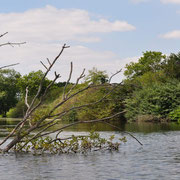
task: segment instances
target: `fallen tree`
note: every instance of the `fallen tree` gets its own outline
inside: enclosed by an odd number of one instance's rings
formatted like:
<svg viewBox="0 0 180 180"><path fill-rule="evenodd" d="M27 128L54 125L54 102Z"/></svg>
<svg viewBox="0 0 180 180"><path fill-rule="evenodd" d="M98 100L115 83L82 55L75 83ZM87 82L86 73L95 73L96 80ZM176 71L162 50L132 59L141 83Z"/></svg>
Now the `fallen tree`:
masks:
<svg viewBox="0 0 180 180"><path fill-rule="evenodd" d="M33 115L35 111L41 108L46 98L47 94L49 90L60 76L55 70L54 75L54 79L47 85L46 89L42 92L42 87L46 77L52 69L52 68L65 50L70 47L64 44L58 55L51 61L47 58L47 65L41 61L40 61L45 69L44 75L40 82L38 90L33 99L29 103L28 94L28 86L26 89L25 99L25 103L27 107L27 110L24 117L15 127L0 143L1 151L4 152L8 152L11 150L20 151L32 149L41 149L50 151L55 148L57 152L69 152L69 148L72 151L76 151L78 146L82 146L84 144L85 149L94 147L97 148L107 147L108 144L108 149L118 149L119 143L112 143L113 137L110 138L110 142L102 138L101 138L96 134L91 134L87 137L76 137L72 136L67 139L63 139L59 138L60 133L65 129L71 126L81 123L94 123L98 122L107 123L110 125L107 121L125 112L123 111L115 114L111 116L100 119L96 119L87 121L80 121L72 123L60 128L57 125L65 115L66 116L70 111L81 109L85 107L91 106L100 102L111 94L113 90L117 88L121 83L115 85L111 84L111 80L119 71L112 75L107 83L95 85L96 84L88 84L80 89L76 88L78 85L81 79L85 77L85 68L81 73L74 84L70 84L72 76L73 68L73 64L71 61L69 76L64 87L62 99L58 102L45 113L42 113L41 117L33 121ZM84 104L80 106L74 106L62 111L59 111L59 108L67 102L79 94L91 88L97 88L100 87L106 87L107 91L102 98L98 99L94 102L88 104ZM47 137L48 135L56 133L55 137L51 138ZM142 145L131 133L125 132L138 141ZM125 141L125 139L120 139L120 141ZM69 144L66 148L65 144ZM63 146L66 149L62 149ZM53 130L50 129L53 127Z"/></svg>

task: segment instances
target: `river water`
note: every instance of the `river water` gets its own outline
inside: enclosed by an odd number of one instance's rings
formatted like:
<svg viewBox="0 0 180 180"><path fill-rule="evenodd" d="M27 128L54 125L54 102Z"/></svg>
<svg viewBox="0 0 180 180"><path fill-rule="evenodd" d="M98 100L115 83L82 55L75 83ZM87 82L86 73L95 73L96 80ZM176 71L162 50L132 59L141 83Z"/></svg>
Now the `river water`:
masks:
<svg viewBox="0 0 180 180"><path fill-rule="evenodd" d="M17 180L78 180L139 180L160 180L158 179L167 180L180 180L180 125L173 123L169 124L133 123L131 124L123 124L119 125L122 129L130 132L140 140L144 144L141 146L132 138L127 135L127 143L121 145L119 152L92 152L85 155L81 154L44 155L37 156L30 154L12 154L14 153L0 155L0 180L8 180L12 179ZM118 137L122 137L122 134L114 129L98 124L96 128L98 129L103 136L108 136L114 134ZM64 137L72 134L84 134L87 130L87 125L80 125L62 133ZM9 123L4 121L0 126L0 132L5 133L5 127L13 126L13 122Z"/></svg>

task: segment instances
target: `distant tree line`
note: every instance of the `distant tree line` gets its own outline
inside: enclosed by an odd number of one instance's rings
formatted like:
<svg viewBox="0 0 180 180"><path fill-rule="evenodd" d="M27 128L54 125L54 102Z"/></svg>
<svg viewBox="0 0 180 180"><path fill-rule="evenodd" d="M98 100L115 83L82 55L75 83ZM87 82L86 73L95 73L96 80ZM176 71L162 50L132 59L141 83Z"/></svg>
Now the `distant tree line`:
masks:
<svg viewBox="0 0 180 180"><path fill-rule="evenodd" d="M85 107L81 110L76 111L76 110L71 111L64 119L69 121L73 121L92 118L103 118L121 110L126 111L123 115L121 114L118 118L126 119L128 121L166 121L171 120L180 121L180 53L167 56L160 52L151 51L143 52L143 56L139 58L138 62L132 62L126 65L124 73L125 77L122 84L112 92L109 96L99 103L89 107ZM28 87L28 94L30 99L34 96L37 91L40 82L44 74L42 71L31 72L28 74L23 76L19 73L12 69L0 69L0 113L2 116L15 117L23 117L23 112L25 112L26 108L24 100L26 92L26 88ZM65 109L74 105L80 105L85 102L88 103L92 102L97 98L101 98L108 91L103 87L98 88L92 88L73 99L66 104L61 108ZM93 68L84 79L83 83L79 84L76 88L80 88L88 84L104 84L108 83L108 74L104 71L100 71L95 68ZM41 113L45 111L62 96L64 86L66 85L66 82L58 82L53 85L50 90L47 98L41 111ZM44 93L44 91L51 80L46 78L43 83L40 96ZM58 90L60 86L61 90Z"/></svg>

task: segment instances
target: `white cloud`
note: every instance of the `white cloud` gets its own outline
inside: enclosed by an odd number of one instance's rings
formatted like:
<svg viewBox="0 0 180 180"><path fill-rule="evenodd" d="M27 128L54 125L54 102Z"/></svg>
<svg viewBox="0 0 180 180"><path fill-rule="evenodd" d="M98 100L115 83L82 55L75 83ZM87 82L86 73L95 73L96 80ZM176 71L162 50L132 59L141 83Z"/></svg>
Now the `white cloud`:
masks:
<svg viewBox="0 0 180 180"><path fill-rule="evenodd" d="M86 74L90 68L96 67L100 70L107 70L108 74L113 73L122 68L128 63L132 61L136 61L139 57L125 58L123 59L119 57L114 53L110 51L96 51L91 49L84 46L73 46L68 49L66 49L58 61L56 65L50 74L49 78L53 79L53 72L56 71L61 74L62 78L59 81L63 81L67 80L68 72L69 74L70 63L72 60L74 65L73 78L72 80L75 81L75 80L84 68L86 68ZM46 58L48 58L52 61L55 56L57 55L61 48L61 46L57 44L38 44L31 43L18 47L2 47L0 52L1 66L18 62L21 63L13 68L22 74L26 74L33 70L35 71L40 69L45 70L43 66L40 64L40 60L47 64ZM121 73L112 80L119 83L123 78L123 73Z"/></svg>
<svg viewBox="0 0 180 180"><path fill-rule="evenodd" d="M12 48L8 46L2 47L0 49L0 66L19 62L20 65L13 67L18 71L23 74L29 73L31 71L35 71L43 68L39 61L46 61L46 58L53 59L61 48L62 42L69 42L73 41L78 42L98 42L101 40L98 34L103 33L130 31L136 28L125 21L116 20L112 22L106 19L100 18L92 19L88 11L77 9L58 9L51 6L44 7L46 8L29 10L22 13L6 13L4 14L0 13L1 33L9 31L9 34L0 39L0 44L9 41L26 41L27 44ZM69 65L72 60L74 64L74 80L81 72L83 68L90 69L94 66L101 70L106 70L110 73L122 68L126 64L125 61L120 59L115 53L108 51L96 51L89 48L84 45L80 46L76 45L68 49L67 48L56 65L50 76L51 79L54 71L55 70L62 75L61 81L65 81L69 71ZM116 81L120 81L122 78L122 73L119 80L117 77Z"/></svg>
<svg viewBox="0 0 180 180"><path fill-rule="evenodd" d="M161 38L168 39L180 39L180 30L176 30L160 35Z"/></svg>
<svg viewBox="0 0 180 180"><path fill-rule="evenodd" d="M96 20L91 19L91 17L88 11L77 9L58 9L49 5L44 8L29 10L22 13L18 13L0 14L1 30L2 32L7 31L11 32L10 39L18 38L17 37L30 42L43 42L64 41L73 40L83 42L97 42L101 39L96 35L94 36L95 33L106 33L118 31L119 32L135 30L135 28L133 25L129 24L125 21L118 20L111 22L109 20L101 18Z"/></svg>
<svg viewBox="0 0 180 180"><path fill-rule="evenodd" d="M161 0L161 2L166 4L169 3L176 4L180 4L180 0Z"/></svg>

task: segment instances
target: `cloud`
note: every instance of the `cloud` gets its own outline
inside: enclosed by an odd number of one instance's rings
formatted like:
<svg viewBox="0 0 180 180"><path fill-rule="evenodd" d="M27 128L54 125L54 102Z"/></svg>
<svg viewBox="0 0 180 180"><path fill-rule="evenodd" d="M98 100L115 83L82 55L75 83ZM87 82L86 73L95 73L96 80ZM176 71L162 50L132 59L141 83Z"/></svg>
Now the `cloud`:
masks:
<svg viewBox="0 0 180 180"><path fill-rule="evenodd" d="M33 42L45 42L70 41L75 40L73 41L88 42L97 42L101 39L97 36L99 32L100 33L121 32L135 30L135 27L127 22L118 20L112 22L106 19L100 18L92 19L89 12L84 10L76 9L58 9L52 6L47 5L45 8L29 10L21 13L14 13L0 14L1 29L2 33L7 31L11 32L11 39L18 38L28 41Z"/></svg>
<svg viewBox="0 0 180 180"><path fill-rule="evenodd" d="M54 70L61 74L62 78L61 77L60 81L66 81L67 79L70 67L70 62L72 61L74 65L74 68L72 81L74 81L80 74L85 67L86 69L86 75L88 71L94 67L97 67L98 70L107 70L108 74L110 75L118 70L122 68L128 63L132 61L137 61L138 57L125 58L121 58L114 53L110 51L96 51L84 46L73 46L67 49L66 49L56 64L49 76L50 79L52 79L54 75ZM61 46L58 44L44 44L31 43L18 47L14 47L14 48L6 46L7 47L1 47L0 60L1 58L1 66L16 63L21 63L13 68L17 71L24 75L32 71L36 71L40 69L45 71L45 68L41 65L40 60L47 64L46 58L48 58L52 61L61 49ZM120 82L123 78L123 73L119 73L118 76L113 79L114 82Z"/></svg>
<svg viewBox="0 0 180 180"><path fill-rule="evenodd" d="M176 4L180 4L180 0L161 0L161 2L167 4L167 3Z"/></svg>
<svg viewBox="0 0 180 180"><path fill-rule="evenodd" d="M74 67L73 82L85 67L88 70L95 66L100 70L107 70L110 74L121 68L126 64L127 60L123 60L114 53L110 51L96 51L87 47L86 43L93 42L97 42L101 41L99 36L101 33L122 32L135 30L134 26L129 24L125 21L115 20L117 21L110 21L106 19L95 17L91 17L88 11L77 9L60 9L50 6L46 6L45 8L29 10L21 13L0 13L1 33L8 31L10 33L0 39L0 43L11 41L12 42L18 42L25 41L28 43L19 47L17 45L13 48L9 46L1 47L0 50L0 60L1 58L0 66L16 63L20 63L20 65L13 67L22 74L26 74L31 71L35 71L43 68L39 61L46 62L46 58L52 59L57 55L61 48L63 42L67 42L68 45L75 44L71 41L78 43L81 42L81 45L74 45L65 51L48 78L52 78L55 70L62 75L61 81L65 81L69 72L70 62L73 61ZM123 76L122 75L115 81L120 81Z"/></svg>
<svg viewBox="0 0 180 180"><path fill-rule="evenodd" d="M180 30L176 30L160 35L161 38L168 39L180 39Z"/></svg>

